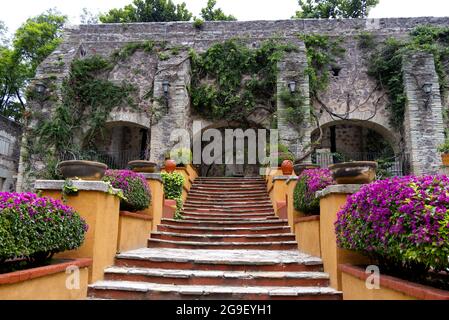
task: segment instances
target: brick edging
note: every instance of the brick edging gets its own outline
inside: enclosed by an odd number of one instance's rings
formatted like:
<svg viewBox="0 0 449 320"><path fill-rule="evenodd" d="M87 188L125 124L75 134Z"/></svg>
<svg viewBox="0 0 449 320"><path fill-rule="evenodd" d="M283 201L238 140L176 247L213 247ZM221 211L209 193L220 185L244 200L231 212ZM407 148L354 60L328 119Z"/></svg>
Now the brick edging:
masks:
<svg viewBox="0 0 449 320"><path fill-rule="evenodd" d="M134 213L126 211L120 211L120 216L123 217L128 217L136 219L145 220L149 221L153 220L153 217L145 214L138 213Z"/></svg>
<svg viewBox="0 0 449 320"><path fill-rule="evenodd" d="M397 291L412 297L422 300L449 300L449 291L438 289L404 280L394 277L386 275L381 275L380 280L380 284L382 287ZM365 273L364 269L356 266L345 264L340 264L339 267L340 271L355 277L361 280L366 280L369 275Z"/></svg>
<svg viewBox="0 0 449 320"><path fill-rule="evenodd" d="M0 274L0 285L11 284L22 282L29 280L46 276L62 272L64 272L68 267L73 266L80 268L90 267L92 264L92 259L80 258L81 259L66 260L68 259L62 260L58 259L54 260L55 264L34 268L12 272L4 274Z"/></svg>

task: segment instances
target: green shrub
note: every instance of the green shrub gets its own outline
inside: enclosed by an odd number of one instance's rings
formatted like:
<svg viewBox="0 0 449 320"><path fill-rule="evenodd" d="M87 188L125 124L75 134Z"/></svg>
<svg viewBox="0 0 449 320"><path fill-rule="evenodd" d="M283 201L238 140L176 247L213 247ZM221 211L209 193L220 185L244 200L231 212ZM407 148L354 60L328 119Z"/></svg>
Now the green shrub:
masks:
<svg viewBox="0 0 449 320"><path fill-rule="evenodd" d="M186 148L179 148L170 152L170 158L174 160L175 161L177 165L187 165L192 163L192 152L190 149Z"/></svg>
<svg viewBox="0 0 449 320"><path fill-rule="evenodd" d="M161 175L163 181L165 197L167 199L176 200L177 208L175 214L175 219L183 219L181 214L183 207L182 195L185 179L183 175L179 173L175 172L171 173L162 172Z"/></svg>
<svg viewBox="0 0 449 320"><path fill-rule="evenodd" d="M17 259L27 265L32 264L43 264L56 253L76 249L82 245L88 226L78 213L58 200L47 198L41 198L31 193L5 193L0 193L0 268L0 272L8 271L4 263L7 260Z"/></svg>
<svg viewBox="0 0 449 320"><path fill-rule="evenodd" d="M111 183L112 187L120 189L123 191L124 198L121 199L120 206L120 210L134 212L143 210L149 207L151 202L151 192L147 184L145 179L142 175L129 170L107 170L103 179L105 181Z"/></svg>

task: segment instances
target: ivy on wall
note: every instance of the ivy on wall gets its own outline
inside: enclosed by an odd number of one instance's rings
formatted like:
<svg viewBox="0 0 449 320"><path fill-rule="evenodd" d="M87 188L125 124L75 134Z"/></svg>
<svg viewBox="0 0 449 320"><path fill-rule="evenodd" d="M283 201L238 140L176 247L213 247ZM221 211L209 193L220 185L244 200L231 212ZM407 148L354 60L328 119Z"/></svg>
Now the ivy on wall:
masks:
<svg viewBox="0 0 449 320"><path fill-rule="evenodd" d="M236 121L248 123L248 117L260 108L272 113L276 112L277 64L282 58L285 52L291 52L297 49L292 45L279 43L274 40L265 41L257 48L249 48L243 41L234 39L214 45L201 55L191 50L192 70L192 79L190 91L193 108L206 119Z"/></svg>
<svg viewBox="0 0 449 320"><path fill-rule="evenodd" d="M407 100L404 87L402 70L403 62L402 60L405 53L413 51L422 51L432 53L435 60L435 66L439 79L442 96L447 92L449 85L446 74L445 65L449 60L449 27L419 26L410 33L410 38L406 41L402 41L391 38L386 40L379 48L373 52L370 60L368 73L377 80L379 85L387 91L390 101L388 108L390 111L390 121L393 126L398 129L402 128Z"/></svg>

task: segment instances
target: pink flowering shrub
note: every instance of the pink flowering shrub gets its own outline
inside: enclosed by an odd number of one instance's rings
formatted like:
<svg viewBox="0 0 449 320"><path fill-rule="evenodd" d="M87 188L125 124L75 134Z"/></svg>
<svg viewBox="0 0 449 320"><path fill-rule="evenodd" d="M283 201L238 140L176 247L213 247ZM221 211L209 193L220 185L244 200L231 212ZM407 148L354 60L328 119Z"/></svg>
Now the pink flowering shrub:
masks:
<svg viewBox="0 0 449 320"><path fill-rule="evenodd" d="M72 208L65 205L60 201L49 198L43 198L31 193L16 193L0 192L0 265L7 260L16 259L25 259L31 262L41 263L56 253L74 249L80 247L84 240L88 227L84 220Z"/></svg>
<svg viewBox="0 0 449 320"><path fill-rule="evenodd" d="M392 266L397 270L409 270L416 274L419 270L424 272L429 269L443 270L449 267L449 177L445 176L424 176L422 177L398 177L373 183L362 187L360 191L349 198L345 206L338 214L336 225L337 240L340 247L361 252L378 259L381 264Z"/></svg>
<svg viewBox="0 0 449 320"><path fill-rule="evenodd" d="M129 170L107 170L103 179L105 181L110 183L115 188L122 189L125 199L121 199L120 208L121 210L134 212L143 210L149 207L151 202L151 193L144 176Z"/></svg>
<svg viewBox="0 0 449 320"><path fill-rule="evenodd" d="M335 183L332 177L331 171L328 169L310 169L305 171L298 177L298 181L294 191L294 205L295 209L302 212L306 214L319 214L319 199L315 197L316 192L325 189L326 187Z"/></svg>

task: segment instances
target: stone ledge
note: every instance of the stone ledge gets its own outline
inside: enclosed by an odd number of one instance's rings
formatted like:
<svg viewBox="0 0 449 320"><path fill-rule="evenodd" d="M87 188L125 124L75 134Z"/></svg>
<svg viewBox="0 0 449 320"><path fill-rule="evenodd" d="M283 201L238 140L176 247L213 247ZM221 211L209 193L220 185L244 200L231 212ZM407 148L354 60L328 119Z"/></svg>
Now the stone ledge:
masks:
<svg viewBox="0 0 449 320"><path fill-rule="evenodd" d="M162 182L161 174L159 173L139 173L144 176L146 180L156 180Z"/></svg>
<svg viewBox="0 0 449 320"><path fill-rule="evenodd" d="M277 181L286 181L287 183L293 180L297 180L298 177L294 176L287 176L281 175L283 176L274 176L272 180L274 181L272 182Z"/></svg>
<svg viewBox="0 0 449 320"><path fill-rule="evenodd" d="M80 191L97 191L107 193L110 191L110 187L107 183L100 181L91 181L77 180L73 180L73 186ZM65 181L61 180L36 180L34 187L37 190L57 190L62 191ZM112 188L112 192L114 195L121 191L119 189Z"/></svg>
<svg viewBox="0 0 449 320"><path fill-rule="evenodd" d="M316 197L318 198L322 198L329 195L334 194L353 194L359 191L362 186L363 185L351 185L347 184L345 185L333 185L329 186L323 190L316 193Z"/></svg>

